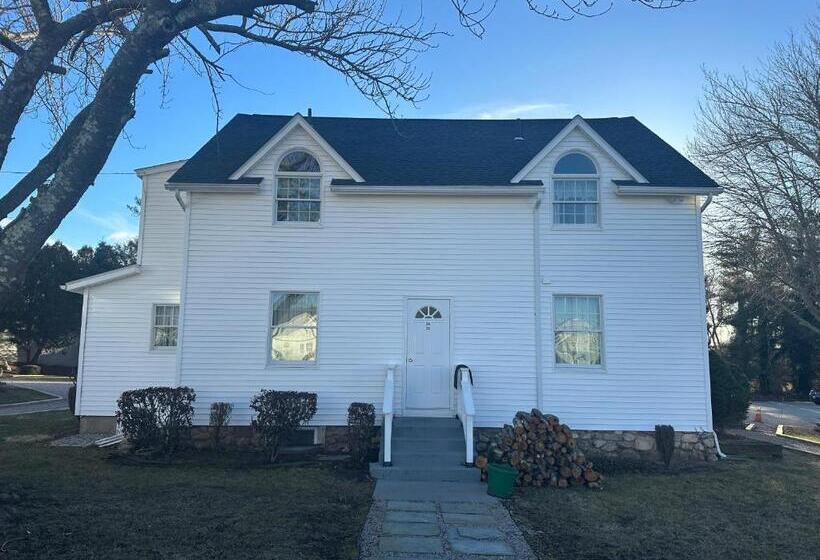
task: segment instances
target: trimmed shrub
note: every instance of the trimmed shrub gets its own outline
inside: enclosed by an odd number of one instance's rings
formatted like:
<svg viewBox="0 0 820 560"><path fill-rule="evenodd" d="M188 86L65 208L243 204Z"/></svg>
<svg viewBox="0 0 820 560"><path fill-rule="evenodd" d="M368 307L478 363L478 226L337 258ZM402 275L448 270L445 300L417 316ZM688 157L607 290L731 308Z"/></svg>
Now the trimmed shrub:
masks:
<svg viewBox="0 0 820 560"><path fill-rule="evenodd" d="M193 414L194 390L188 387L151 387L123 392L117 402L118 406L116 418L125 436L133 445L135 449L149 449L171 455L185 443L190 436Z"/></svg>
<svg viewBox="0 0 820 560"><path fill-rule="evenodd" d="M348 444L350 451L351 460L354 466L362 468L366 466L373 446L373 440L375 433L375 409L373 404L369 403L358 403L354 402L348 407L347 426Z"/></svg>
<svg viewBox="0 0 820 560"><path fill-rule="evenodd" d="M675 446L675 429L670 425L655 425L655 432L656 448L662 460L667 468L669 468L673 457Z"/></svg>
<svg viewBox="0 0 820 560"><path fill-rule="evenodd" d="M317 393L286 391L263 390L252 398L250 406L258 414L252 423L254 429L259 435L263 446L268 454L270 462L275 462L282 441L315 415L317 408Z"/></svg>
<svg viewBox="0 0 820 560"><path fill-rule="evenodd" d="M221 436L223 429L229 423L233 406L227 402L212 402L210 408L210 414L209 419L210 433L212 441L212 446L216 449L220 448L221 444Z"/></svg>
<svg viewBox="0 0 820 560"><path fill-rule="evenodd" d="M739 426L745 421L750 401L750 392L749 383L717 353L710 351L709 356L712 412L714 426L719 428Z"/></svg>

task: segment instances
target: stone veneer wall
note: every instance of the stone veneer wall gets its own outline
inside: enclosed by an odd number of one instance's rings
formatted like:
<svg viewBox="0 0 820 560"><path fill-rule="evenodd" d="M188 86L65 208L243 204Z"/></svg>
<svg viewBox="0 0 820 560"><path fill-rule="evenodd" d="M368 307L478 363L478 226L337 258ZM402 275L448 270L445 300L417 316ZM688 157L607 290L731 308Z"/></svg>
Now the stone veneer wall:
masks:
<svg viewBox="0 0 820 560"><path fill-rule="evenodd" d="M661 460L656 448L655 431L598 431L572 430L579 448L592 458L596 455L614 458L637 459L654 462ZM679 432L675 431L675 459L689 461L716 461L717 457L714 436L711 432Z"/></svg>
<svg viewBox="0 0 820 560"><path fill-rule="evenodd" d="M572 430L578 447L594 460L594 456L660 462L660 457L656 449L655 435L654 431L608 431ZM716 461L717 457L714 436L711 432L675 432L675 459L687 461ZM491 437L500 430L496 428L476 428L476 451L479 455L487 449L479 434L485 433Z"/></svg>

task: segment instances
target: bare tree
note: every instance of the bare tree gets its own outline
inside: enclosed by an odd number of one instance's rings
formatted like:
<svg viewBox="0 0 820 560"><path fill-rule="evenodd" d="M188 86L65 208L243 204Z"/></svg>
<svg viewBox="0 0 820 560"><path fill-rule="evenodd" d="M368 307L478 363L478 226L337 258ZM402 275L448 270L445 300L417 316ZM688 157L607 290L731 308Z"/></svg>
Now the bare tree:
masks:
<svg viewBox="0 0 820 560"><path fill-rule="evenodd" d="M94 181L128 121L135 116L136 91L144 75L159 70L168 80L169 59L176 58L192 65L208 79L214 92L219 81L231 78L225 67L225 57L245 44L260 43L309 56L333 68L390 116L401 102L413 104L423 99L429 80L415 69L416 55L432 47L439 32L418 18L409 18L386 0L95 0L0 0L0 166L5 161L16 127L25 112L44 108L56 130L54 143L33 168L0 199L0 218L6 218L21 205L26 204L0 232L0 307L4 304L35 254ZM611 0L525 0L532 11L553 19L600 15L611 8ZM467 0L450 0L463 25L479 36L484 32L483 22L492 12L496 2L482 4ZM676 6L690 0L631 0L647 7L661 9Z"/></svg>
<svg viewBox="0 0 820 560"><path fill-rule="evenodd" d="M711 270L706 273L705 278L705 287L707 318L707 331L710 348L719 352L723 350L723 345L724 339L729 328L727 322L730 311L729 304L720 292L721 288L720 282L717 271Z"/></svg>
<svg viewBox="0 0 820 560"><path fill-rule="evenodd" d="M814 19L803 34L791 36L787 42L777 45L758 70L736 77L707 72L705 98L701 106L696 139L689 148L697 160L711 171L726 190L718 199L719 212L714 213L709 223L711 255L720 267L747 275L752 279L747 285L755 287L755 296L788 313L810 331L820 336L820 24Z"/></svg>

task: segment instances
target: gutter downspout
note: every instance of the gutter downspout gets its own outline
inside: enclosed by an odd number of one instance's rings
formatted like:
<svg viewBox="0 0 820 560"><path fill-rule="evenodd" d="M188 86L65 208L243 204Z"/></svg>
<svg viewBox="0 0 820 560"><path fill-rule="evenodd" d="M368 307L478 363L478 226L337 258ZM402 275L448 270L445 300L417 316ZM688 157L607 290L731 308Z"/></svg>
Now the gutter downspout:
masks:
<svg viewBox="0 0 820 560"><path fill-rule="evenodd" d="M535 353L536 406L539 410L543 408L542 358L541 319L540 307L541 303L541 267L540 244L540 214L539 210L542 202L541 193L535 194L535 200L533 208L533 281L534 315Z"/></svg>
<svg viewBox="0 0 820 560"><path fill-rule="evenodd" d="M716 453L719 459L726 459L727 455L723 453L720 447L718 435L713 428L711 431L714 439ZM712 202L713 195L707 195L707 197L703 204L700 206L698 218L698 225L700 229L701 222L700 217ZM710 389L709 394L710 404L711 402L711 391ZM707 368L708 366L708 348L707 350ZM709 412L711 415L711 406L709 406ZM701 272L703 272L702 267L701 263ZM701 249L702 251L702 244Z"/></svg>
<svg viewBox="0 0 820 560"><path fill-rule="evenodd" d="M187 210L187 208L184 202L181 197L181 191L177 190L176 192L175 190L175 198L179 205L183 211L183 212Z"/></svg>

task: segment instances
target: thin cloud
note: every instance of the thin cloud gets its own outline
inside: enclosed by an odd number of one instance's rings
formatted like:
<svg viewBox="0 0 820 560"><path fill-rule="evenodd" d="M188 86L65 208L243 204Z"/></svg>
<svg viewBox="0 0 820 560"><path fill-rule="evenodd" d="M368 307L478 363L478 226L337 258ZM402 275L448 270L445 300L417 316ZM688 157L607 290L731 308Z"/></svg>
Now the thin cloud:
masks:
<svg viewBox="0 0 820 560"><path fill-rule="evenodd" d="M114 243L114 244L127 242L137 236L137 232L130 230L119 230L121 231L116 231L106 236L105 239L108 243Z"/></svg>
<svg viewBox="0 0 820 560"><path fill-rule="evenodd" d="M569 106L563 103L533 102L522 102L518 103L492 104L484 104L468 106L440 116L446 118L498 119L533 118L553 118L560 117L564 118L571 116Z"/></svg>
<svg viewBox="0 0 820 560"><path fill-rule="evenodd" d="M101 231L100 239L101 238L110 243L120 243L136 237L138 235L136 226L133 219L126 216L122 213L115 212L104 214L96 214L84 208L79 208L77 212L78 216L97 226Z"/></svg>

